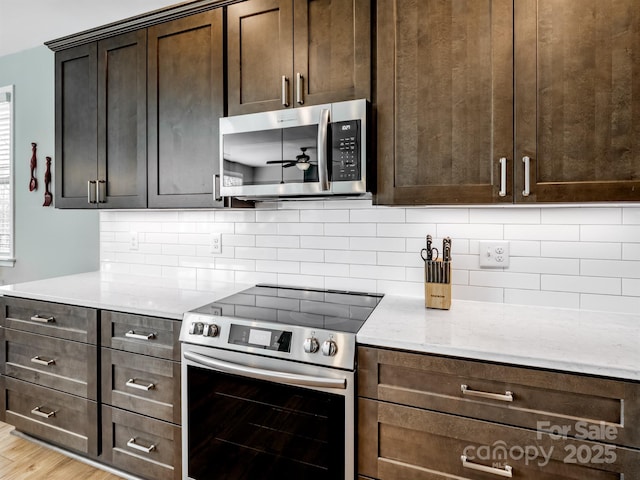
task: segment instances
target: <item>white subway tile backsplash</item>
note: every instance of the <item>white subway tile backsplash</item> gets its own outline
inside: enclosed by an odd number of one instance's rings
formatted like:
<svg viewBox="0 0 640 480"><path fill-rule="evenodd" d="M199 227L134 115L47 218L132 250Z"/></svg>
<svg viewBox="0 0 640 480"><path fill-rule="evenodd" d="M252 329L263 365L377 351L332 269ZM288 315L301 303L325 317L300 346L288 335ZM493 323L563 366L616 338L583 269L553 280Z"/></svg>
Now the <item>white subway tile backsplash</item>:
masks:
<svg viewBox="0 0 640 480"><path fill-rule="evenodd" d="M551 224L566 225L571 224L594 225L612 225L621 223L622 211L620 208L574 208L570 207L564 208L556 208L542 209L542 224Z"/></svg>
<svg viewBox="0 0 640 480"><path fill-rule="evenodd" d="M541 255L545 257L597 259L621 259L622 244L618 243L594 242L541 242Z"/></svg>
<svg viewBox="0 0 640 480"><path fill-rule="evenodd" d="M277 251L277 260L290 261L297 261L320 262L325 261L325 257L326 255L324 250L316 249L287 248L279 248Z"/></svg>
<svg viewBox="0 0 640 480"><path fill-rule="evenodd" d="M355 223L405 223L405 209L401 208L381 207L376 208L368 209L358 209L350 211L350 222Z"/></svg>
<svg viewBox="0 0 640 480"><path fill-rule="evenodd" d="M324 255L326 263L364 264L375 265L377 262L377 256L375 251L345 250L327 250Z"/></svg>
<svg viewBox="0 0 640 480"><path fill-rule="evenodd" d="M640 311L640 206L587 206L393 207L373 206L370 199L359 200L303 201L258 203L255 209L115 211L100 212L100 263L103 271L145 275L178 285L214 285L222 280L252 284L257 282L387 293L424 297L424 264L419 255L428 233L434 237L434 246L440 248L442 237L449 236L453 239L452 296L457 299L629 312ZM510 240L511 265L504 269L479 269L479 240ZM212 232L222 233L222 253L212 256L210 244ZM139 246L135 252L129 249L130 231L138 232Z"/></svg>
<svg viewBox="0 0 640 480"><path fill-rule="evenodd" d="M356 236L371 237L375 236L377 227L376 223L361 223L357 224L345 223L326 223L324 226L325 235L332 236L341 236L352 237Z"/></svg>
<svg viewBox="0 0 640 480"><path fill-rule="evenodd" d="M569 292L617 295L621 294L621 278L592 277L573 275L541 275L541 289L546 291Z"/></svg>
<svg viewBox="0 0 640 480"><path fill-rule="evenodd" d="M260 235L255 237L255 247L278 247L296 249L300 247L300 236L274 235Z"/></svg>
<svg viewBox="0 0 640 480"><path fill-rule="evenodd" d="M536 240L559 241L580 241L580 225L504 225L504 240Z"/></svg>
<svg viewBox="0 0 640 480"><path fill-rule="evenodd" d="M300 211L300 221L303 222L332 223L349 223L349 210L343 209L341 210L331 209L329 210L304 210Z"/></svg>
<svg viewBox="0 0 640 480"><path fill-rule="evenodd" d="M503 207L499 208L480 208L470 209L469 223L485 223L494 224L497 222L504 224L541 224L541 218L540 209L518 208L512 208Z"/></svg>
<svg viewBox="0 0 640 480"><path fill-rule="evenodd" d="M465 224L469 223L469 210L461 208L460 209L452 208L406 208L406 222L409 223L434 224L445 223L443 224L460 223Z"/></svg>
<svg viewBox="0 0 640 480"><path fill-rule="evenodd" d="M362 250L363 251L371 250L376 251L392 251L401 252L405 251L406 244L404 238L359 238L355 237L350 239L348 248L354 251Z"/></svg>
<svg viewBox="0 0 640 480"><path fill-rule="evenodd" d="M581 275L592 276L600 276L624 278L640 278L640 261L627 261L605 260L581 260Z"/></svg>

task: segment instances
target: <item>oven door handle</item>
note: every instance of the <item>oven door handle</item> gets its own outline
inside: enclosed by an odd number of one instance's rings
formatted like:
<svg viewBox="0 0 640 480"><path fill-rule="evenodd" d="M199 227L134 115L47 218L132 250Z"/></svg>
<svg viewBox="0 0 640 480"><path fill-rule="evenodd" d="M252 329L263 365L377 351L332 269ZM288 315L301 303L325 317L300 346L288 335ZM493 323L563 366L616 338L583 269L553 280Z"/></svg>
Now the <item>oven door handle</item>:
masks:
<svg viewBox="0 0 640 480"><path fill-rule="evenodd" d="M347 383L347 378L336 379L281 372L251 367L221 360L189 351L183 351L183 357L191 361L225 373L238 374L247 377L293 385L340 389L346 389Z"/></svg>

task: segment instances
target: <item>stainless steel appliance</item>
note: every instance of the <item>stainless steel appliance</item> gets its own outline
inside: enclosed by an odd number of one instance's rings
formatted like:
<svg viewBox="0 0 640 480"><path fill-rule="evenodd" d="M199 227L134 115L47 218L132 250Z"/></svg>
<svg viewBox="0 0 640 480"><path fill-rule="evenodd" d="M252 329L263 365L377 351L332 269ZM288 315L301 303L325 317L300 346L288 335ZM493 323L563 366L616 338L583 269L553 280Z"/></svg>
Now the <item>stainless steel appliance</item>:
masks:
<svg viewBox="0 0 640 480"><path fill-rule="evenodd" d="M244 291L185 314L180 335L182 346L182 457L183 479L206 480L215 478L248 479L312 479L353 480L355 473L355 375L356 333L381 299L382 295L258 285Z"/></svg>
<svg viewBox="0 0 640 480"><path fill-rule="evenodd" d="M341 195L360 195L369 191L367 182L371 172L367 167L368 110L370 106L365 99L268 112L220 118L220 196L246 199Z"/></svg>

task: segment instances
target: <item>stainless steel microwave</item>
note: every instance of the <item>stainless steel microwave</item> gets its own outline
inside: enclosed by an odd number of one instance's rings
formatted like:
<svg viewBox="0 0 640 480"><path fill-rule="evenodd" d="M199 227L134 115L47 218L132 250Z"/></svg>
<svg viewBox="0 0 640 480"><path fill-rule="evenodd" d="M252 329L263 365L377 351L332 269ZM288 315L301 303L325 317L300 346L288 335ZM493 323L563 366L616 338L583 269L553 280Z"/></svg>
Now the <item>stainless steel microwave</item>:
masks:
<svg viewBox="0 0 640 480"><path fill-rule="evenodd" d="M220 196L247 199L299 197L313 197L335 195L359 195L367 193L367 149L369 105L365 99L268 112L220 118Z"/></svg>

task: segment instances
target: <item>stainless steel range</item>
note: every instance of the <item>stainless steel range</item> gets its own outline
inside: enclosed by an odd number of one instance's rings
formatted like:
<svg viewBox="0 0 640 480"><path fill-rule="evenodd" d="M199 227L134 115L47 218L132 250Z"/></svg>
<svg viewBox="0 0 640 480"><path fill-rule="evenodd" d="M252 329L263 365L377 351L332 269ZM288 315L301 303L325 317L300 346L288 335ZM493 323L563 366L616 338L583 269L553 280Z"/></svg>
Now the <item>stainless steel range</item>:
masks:
<svg viewBox="0 0 640 480"><path fill-rule="evenodd" d="M355 373L356 333L382 299L382 295L261 285L256 286L185 314L180 337L182 343L183 479L204 480L223 478L235 479L353 479L355 475Z"/></svg>

